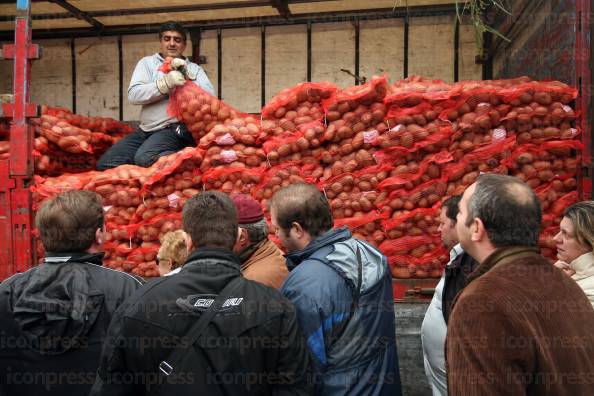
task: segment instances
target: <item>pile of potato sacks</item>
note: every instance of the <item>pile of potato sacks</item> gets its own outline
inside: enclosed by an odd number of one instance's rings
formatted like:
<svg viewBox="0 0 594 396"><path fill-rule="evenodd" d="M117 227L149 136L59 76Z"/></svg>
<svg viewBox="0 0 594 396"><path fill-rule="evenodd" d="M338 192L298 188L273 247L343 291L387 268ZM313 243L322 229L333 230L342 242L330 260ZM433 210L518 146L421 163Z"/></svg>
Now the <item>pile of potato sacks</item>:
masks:
<svg viewBox="0 0 594 396"><path fill-rule="evenodd" d="M155 260L161 235L180 227L182 206L187 199L203 190L250 194L267 209L267 203L278 189L294 183L304 182L316 185L326 196L332 209L336 226L348 226L357 238L364 239L379 248L388 258L394 278L438 278L449 257L440 240L437 220L441 203L445 198L462 193L483 172L510 174L525 180L536 192L543 205L543 228L541 243L544 254L553 257L555 252L551 237L556 233L563 209L577 200L577 176L582 146L572 106L578 91L560 82L537 82L525 77L509 80L487 81L468 81L452 84L413 77L390 84L385 77L375 77L367 84L341 89L330 83L302 83L282 91L263 108L259 117L236 110L190 83L177 90L170 99L169 112L186 124L197 142L197 146L163 158L148 169L127 165L103 172L90 172L38 179L34 189L36 205L58 192L73 189L87 189L99 193L104 199L108 237L106 247L106 266L147 277L158 276Z"/></svg>

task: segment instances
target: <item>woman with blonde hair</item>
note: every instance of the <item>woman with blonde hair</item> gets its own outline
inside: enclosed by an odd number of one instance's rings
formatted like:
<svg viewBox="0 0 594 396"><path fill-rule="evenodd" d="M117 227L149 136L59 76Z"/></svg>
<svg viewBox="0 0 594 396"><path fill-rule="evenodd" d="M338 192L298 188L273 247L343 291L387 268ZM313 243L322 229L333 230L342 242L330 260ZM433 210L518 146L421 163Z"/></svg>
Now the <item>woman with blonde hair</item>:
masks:
<svg viewBox="0 0 594 396"><path fill-rule="evenodd" d="M188 250L184 231L180 230L167 232L160 240L161 244L157 257L159 272L161 276L167 276L176 274L180 271L188 256Z"/></svg>
<svg viewBox="0 0 594 396"><path fill-rule="evenodd" d="M573 205L567 208L564 213L564 216L560 224L560 232L553 238L557 245L557 253L558 261L554 264L574 279L583 290L594 307L594 201L584 201Z"/></svg>

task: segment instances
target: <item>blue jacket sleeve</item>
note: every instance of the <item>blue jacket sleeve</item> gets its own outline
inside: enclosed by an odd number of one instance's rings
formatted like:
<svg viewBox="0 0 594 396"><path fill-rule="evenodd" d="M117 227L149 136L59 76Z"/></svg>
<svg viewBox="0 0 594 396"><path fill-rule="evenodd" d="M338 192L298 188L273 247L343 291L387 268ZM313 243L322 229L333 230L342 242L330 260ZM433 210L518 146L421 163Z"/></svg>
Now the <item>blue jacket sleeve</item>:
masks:
<svg viewBox="0 0 594 396"><path fill-rule="evenodd" d="M334 331L344 320L349 318L352 296L345 282L331 269L322 264L309 262L300 264L309 266L305 272L300 268L293 270L282 287L281 292L295 305L299 324L306 338L308 348L311 354L314 368L316 372L323 372L327 363L327 354L330 347L329 343Z"/></svg>

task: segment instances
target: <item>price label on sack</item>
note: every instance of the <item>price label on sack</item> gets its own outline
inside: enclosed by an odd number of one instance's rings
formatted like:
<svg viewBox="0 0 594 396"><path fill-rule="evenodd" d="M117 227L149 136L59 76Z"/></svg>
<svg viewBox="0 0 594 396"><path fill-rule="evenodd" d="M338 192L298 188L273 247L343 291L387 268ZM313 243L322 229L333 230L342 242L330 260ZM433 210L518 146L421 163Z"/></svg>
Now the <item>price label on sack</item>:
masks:
<svg viewBox="0 0 594 396"><path fill-rule="evenodd" d="M562 107L565 112L569 112L573 110L570 106L566 105L563 105Z"/></svg>
<svg viewBox="0 0 594 396"><path fill-rule="evenodd" d="M369 130L371 131L367 131L363 132L364 143L367 144L373 144L379 135L379 132L376 130Z"/></svg>
<svg viewBox="0 0 594 396"><path fill-rule="evenodd" d="M237 160L238 158L237 153L233 150L225 150L220 153L222 161L226 163L231 163Z"/></svg>
<svg viewBox="0 0 594 396"><path fill-rule="evenodd" d="M498 128L493 130L492 138L493 142L498 141L504 140L506 138L507 134L507 133L505 129Z"/></svg>
<svg viewBox="0 0 594 396"><path fill-rule="evenodd" d="M167 198L169 202L169 206L173 208L177 208L177 205L178 207L180 197L175 193L174 193L167 195Z"/></svg>
<svg viewBox="0 0 594 396"><path fill-rule="evenodd" d="M113 205L109 205L107 206L103 206L103 210L106 214L113 206Z"/></svg>
<svg viewBox="0 0 594 396"><path fill-rule="evenodd" d="M232 145L236 144L236 142L232 135L228 133L225 134L216 138L215 140L218 145Z"/></svg>

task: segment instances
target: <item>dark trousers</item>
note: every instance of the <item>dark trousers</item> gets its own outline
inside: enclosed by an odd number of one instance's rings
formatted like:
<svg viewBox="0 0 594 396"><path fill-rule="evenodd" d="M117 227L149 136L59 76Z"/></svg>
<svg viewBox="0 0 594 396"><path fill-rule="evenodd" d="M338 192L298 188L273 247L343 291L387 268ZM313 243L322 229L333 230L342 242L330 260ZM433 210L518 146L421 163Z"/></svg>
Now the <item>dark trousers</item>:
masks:
<svg viewBox="0 0 594 396"><path fill-rule="evenodd" d="M162 129L151 132L145 132L139 129L123 138L102 155L97 164L96 168L101 171L119 166L125 164L134 164L143 167L149 167L160 157L174 153L188 146L195 146L196 144L192 136L183 124L176 123L168 126Z"/></svg>

